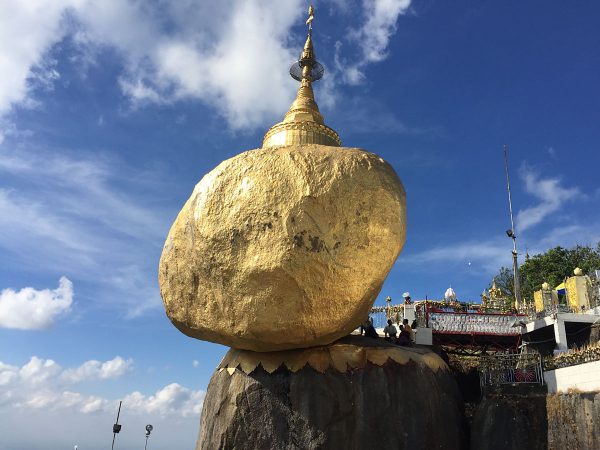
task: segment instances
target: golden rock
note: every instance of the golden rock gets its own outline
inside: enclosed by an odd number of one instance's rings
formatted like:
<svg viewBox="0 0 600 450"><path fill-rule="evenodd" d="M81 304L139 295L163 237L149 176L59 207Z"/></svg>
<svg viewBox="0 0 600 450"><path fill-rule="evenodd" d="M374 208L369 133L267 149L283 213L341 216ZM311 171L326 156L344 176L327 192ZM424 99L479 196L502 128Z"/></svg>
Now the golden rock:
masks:
<svg viewBox="0 0 600 450"><path fill-rule="evenodd" d="M189 336L252 351L271 351L325 345L349 333L365 319L405 241L405 193L401 183L391 166L378 156L360 149L311 144L265 148L242 153L220 164L199 182L171 228L160 260L159 283L167 314L176 327Z"/></svg>

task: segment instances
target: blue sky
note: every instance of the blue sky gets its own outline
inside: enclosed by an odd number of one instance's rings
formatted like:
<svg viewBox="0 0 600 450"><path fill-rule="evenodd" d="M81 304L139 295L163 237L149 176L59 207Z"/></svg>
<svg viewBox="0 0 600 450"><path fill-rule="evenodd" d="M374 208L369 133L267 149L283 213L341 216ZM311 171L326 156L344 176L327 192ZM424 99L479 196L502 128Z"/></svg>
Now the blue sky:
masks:
<svg viewBox="0 0 600 450"><path fill-rule="evenodd" d="M305 40L305 1L193 1L5 0L0 3L0 386L0 447L5 449L68 448L106 448L118 400L124 399L121 449L142 444L145 423L154 424L154 448L190 448L195 441L201 402L211 374L226 348L184 337L167 321L157 287L157 263L170 225L197 182L222 160L259 146L265 131L284 116L298 84L286 74ZM437 1L381 0L317 1L314 38L317 55L327 70L315 94L327 123L339 133L346 146L365 148L382 156L395 168L407 191L408 240L376 303L410 290L414 298L439 298L450 284L462 300L476 300L500 266L510 264L511 241L503 233L509 227L502 146L508 144L520 257L559 245L594 244L600 240L600 184L598 180L600 33L597 26L600 6L595 2Z"/></svg>

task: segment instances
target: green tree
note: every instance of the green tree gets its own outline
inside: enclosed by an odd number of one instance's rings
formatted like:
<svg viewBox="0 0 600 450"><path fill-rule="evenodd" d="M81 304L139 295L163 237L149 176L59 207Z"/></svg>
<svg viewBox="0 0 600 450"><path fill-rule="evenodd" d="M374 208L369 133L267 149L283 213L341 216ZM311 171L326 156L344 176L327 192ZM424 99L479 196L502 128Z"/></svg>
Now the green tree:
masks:
<svg viewBox="0 0 600 450"><path fill-rule="evenodd" d="M533 293L541 288L542 283L546 282L553 288L562 282L565 278L573 275L574 268L579 267L583 270L584 274L591 274L595 270L600 269L600 242L595 248L588 246L577 246L568 250L559 246L551 249L544 253L535 255L527 259L519 268L520 281L522 298L526 301L533 301ZM513 272L512 268L502 267L496 277L496 284L510 299L514 300L514 291Z"/></svg>
<svg viewBox="0 0 600 450"><path fill-rule="evenodd" d="M494 278L496 285L503 293L507 298L514 299L514 281L513 272L512 268L501 267L500 271ZM491 288L492 284L490 283L488 290Z"/></svg>

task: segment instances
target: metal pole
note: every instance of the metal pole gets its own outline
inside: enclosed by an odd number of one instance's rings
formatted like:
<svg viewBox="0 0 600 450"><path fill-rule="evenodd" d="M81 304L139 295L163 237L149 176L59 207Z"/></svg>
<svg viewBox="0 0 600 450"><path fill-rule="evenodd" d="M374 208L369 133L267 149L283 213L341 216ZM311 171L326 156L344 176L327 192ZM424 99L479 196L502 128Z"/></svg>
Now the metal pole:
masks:
<svg viewBox="0 0 600 450"><path fill-rule="evenodd" d="M146 436L145 450L147 450L148 437L150 436Z"/></svg>
<svg viewBox="0 0 600 450"><path fill-rule="evenodd" d="M511 237L513 241L513 248L512 252L513 260L514 289L515 295L515 307L518 311L522 303L520 288L520 283L519 276L517 255L516 238L516 234L513 217L512 204L512 198L511 194L509 173L507 153L507 146L504 144L504 154L506 175L510 217L511 225Z"/></svg>
<svg viewBox="0 0 600 450"><path fill-rule="evenodd" d="M115 431L115 426L119 425L118 424L120 413L122 402L121 400L119 403L119 405L118 412L116 422L114 427L113 428L113 438L112 443L111 450L114 450L114 446L116 435L120 430L120 427L118 431Z"/></svg>

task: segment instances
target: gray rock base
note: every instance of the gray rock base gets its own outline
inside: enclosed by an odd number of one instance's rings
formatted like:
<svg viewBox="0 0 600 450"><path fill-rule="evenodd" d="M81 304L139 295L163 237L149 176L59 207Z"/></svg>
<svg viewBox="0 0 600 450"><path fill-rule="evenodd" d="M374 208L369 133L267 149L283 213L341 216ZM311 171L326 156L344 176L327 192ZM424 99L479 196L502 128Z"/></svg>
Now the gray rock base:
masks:
<svg viewBox="0 0 600 450"><path fill-rule="evenodd" d="M456 383L449 371L441 370L437 372L413 363L402 365L389 360L384 366L377 366L369 363L364 368L342 373L330 369L321 374L308 366L294 373L283 367L270 374L259 367L249 375L237 369L231 376L226 370L216 372L210 381L202 413L196 450L237 449L407 449L414 450L431 449L462 450L466 444L463 419L462 402Z"/></svg>
<svg viewBox="0 0 600 450"><path fill-rule="evenodd" d="M544 386L526 385L506 385L501 388L491 389L483 398L476 409L471 428L471 450L544 450L548 449L547 441L548 431L546 408L546 390ZM563 449L571 449L569 445Z"/></svg>

